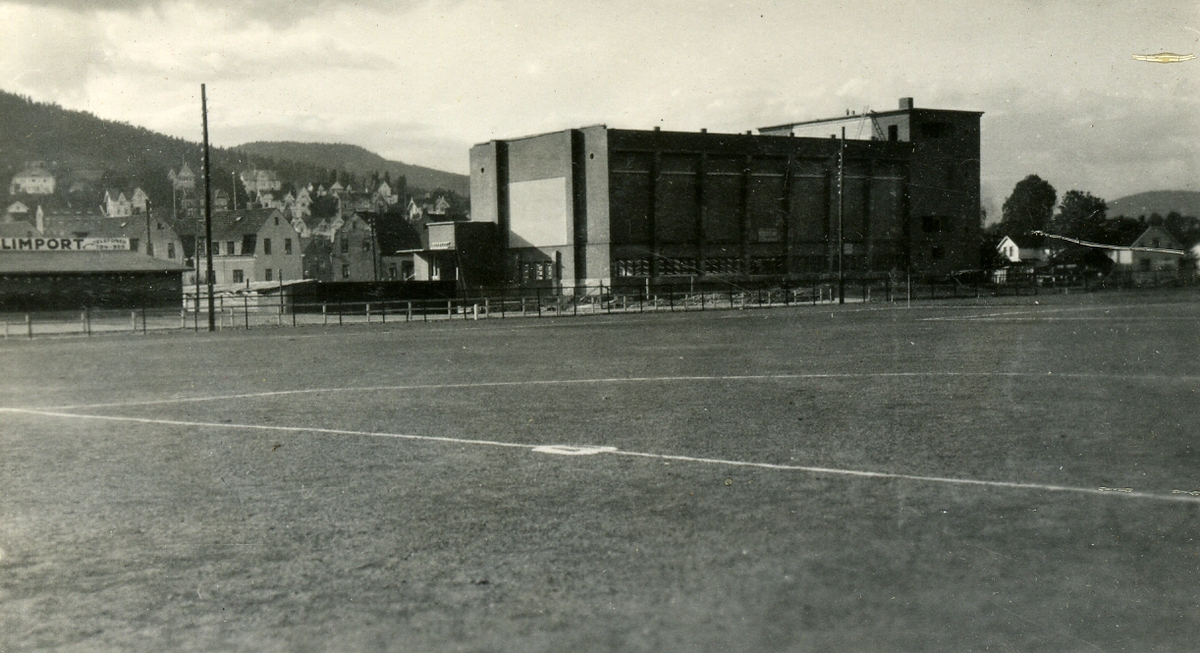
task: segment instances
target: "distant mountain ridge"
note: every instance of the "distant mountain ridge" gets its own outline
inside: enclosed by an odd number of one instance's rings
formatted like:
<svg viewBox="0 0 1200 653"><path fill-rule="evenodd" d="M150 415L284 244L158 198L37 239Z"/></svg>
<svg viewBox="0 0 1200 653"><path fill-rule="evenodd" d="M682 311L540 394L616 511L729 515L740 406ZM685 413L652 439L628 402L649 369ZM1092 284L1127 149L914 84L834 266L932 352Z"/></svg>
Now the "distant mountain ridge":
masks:
<svg viewBox="0 0 1200 653"><path fill-rule="evenodd" d="M1200 216L1200 191L1190 191L1165 190L1167 191L1151 191L1133 194L1108 202L1107 216L1111 217L1122 216L1136 218L1142 216L1148 217L1154 213L1164 216L1173 211L1185 216Z"/></svg>
<svg viewBox="0 0 1200 653"><path fill-rule="evenodd" d="M465 196L469 195L469 177L463 175L386 159L360 146L340 143L326 143L283 141L259 141L242 144L234 148L247 154L341 169L364 177L372 173L388 171L394 177L404 175L410 188L429 190L443 188Z"/></svg>

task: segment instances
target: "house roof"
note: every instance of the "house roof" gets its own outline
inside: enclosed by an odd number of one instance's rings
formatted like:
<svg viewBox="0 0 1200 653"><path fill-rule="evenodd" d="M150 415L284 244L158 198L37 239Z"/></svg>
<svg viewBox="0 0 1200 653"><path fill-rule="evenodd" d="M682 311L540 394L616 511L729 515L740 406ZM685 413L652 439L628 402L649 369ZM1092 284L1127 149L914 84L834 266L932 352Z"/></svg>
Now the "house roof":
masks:
<svg viewBox="0 0 1200 653"><path fill-rule="evenodd" d="M1184 248L1169 231L1159 226L1150 226L1137 237L1129 246L1132 247L1158 247L1166 249L1171 249L1180 250ZM1152 242L1157 239L1158 243Z"/></svg>
<svg viewBox="0 0 1200 653"><path fill-rule="evenodd" d="M240 209L236 211L216 211L212 213L212 237L213 241L240 240L243 236L257 234L268 219L277 214L282 220L291 224L292 219L278 209ZM204 218L198 219L181 219L175 222L174 226L178 234L203 238L205 231Z"/></svg>
<svg viewBox="0 0 1200 653"><path fill-rule="evenodd" d="M119 251L23 252L5 252L0 255L0 274L90 273L137 272L181 272L191 269L179 264L154 258L137 252L117 250Z"/></svg>
<svg viewBox="0 0 1200 653"><path fill-rule="evenodd" d="M25 221L12 221L14 222L0 223L0 238L20 238L31 237L39 233L33 225Z"/></svg>
<svg viewBox="0 0 1200 653"><path fill-rule="evenodd" d="M1023 234L1019 235L1005 235L1021 249L1033 249L1043 246L1045 238L1038 236Z"/></svg>

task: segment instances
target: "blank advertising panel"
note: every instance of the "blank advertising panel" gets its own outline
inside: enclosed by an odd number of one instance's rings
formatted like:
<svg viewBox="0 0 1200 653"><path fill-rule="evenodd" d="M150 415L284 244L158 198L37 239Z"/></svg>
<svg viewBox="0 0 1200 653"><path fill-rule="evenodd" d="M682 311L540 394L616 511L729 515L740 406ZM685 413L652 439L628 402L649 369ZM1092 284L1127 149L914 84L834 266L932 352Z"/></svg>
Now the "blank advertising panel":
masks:
<svg viewBox="0 0 1200 653"><path fill-rule="evenodd" d="M570 220L568 209L567 185L565 177L509 183L510 219L510 230L517 246L550 247L568 244L568 227Z"/></svg>

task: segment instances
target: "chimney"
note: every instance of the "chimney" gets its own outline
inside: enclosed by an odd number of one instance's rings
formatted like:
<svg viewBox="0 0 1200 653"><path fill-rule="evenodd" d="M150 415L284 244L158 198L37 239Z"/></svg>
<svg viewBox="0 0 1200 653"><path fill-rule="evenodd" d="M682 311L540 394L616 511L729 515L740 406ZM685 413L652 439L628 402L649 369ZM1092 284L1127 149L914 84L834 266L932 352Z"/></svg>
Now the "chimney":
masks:
<svg viewBox="0 0 1200 653"><path fill-rule="evenodd" d="M912 110L914 103L912 97L903 97L899 99L899 110Z"/></svg>

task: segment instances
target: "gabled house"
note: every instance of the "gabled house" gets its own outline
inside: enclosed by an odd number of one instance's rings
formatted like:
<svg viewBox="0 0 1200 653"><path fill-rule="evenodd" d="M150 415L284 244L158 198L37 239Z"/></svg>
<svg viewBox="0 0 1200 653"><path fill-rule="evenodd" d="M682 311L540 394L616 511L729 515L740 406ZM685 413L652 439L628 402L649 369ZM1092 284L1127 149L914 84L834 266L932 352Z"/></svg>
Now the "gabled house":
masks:
<svg viewBox="0 0 1200 653"><path fill-rule="evenodd" d="M1052 252L1050 247L1044 238L1033 236L1009 236L1005 235L997 246L1000 256L1011 264L1035 264L1048 261L1051 257Z"/></svg>
<svg viewBox="0 0 1200 653"><path fill-rule="evenodd" d="M333 234L331 261L334 281L379 281L379 254L373 227L361 214L352 213Z"/></svg>
<svg viewBox="0 0 1200 653"><path fill-rule="evenodd" d="M128 217L136 215L142 215L146 210L148 202L148 197L139 187L130 191L126 191L110 188L105 191L103 202L103 208L105 216L113 218Z"/></svg>
<svg viewBox="0 0 1200 653"><path fill-rule="evenodd" d="M1116 248L1109 251L1109 256L1116 266L1129 270L1143 271L1176 270L1186 258L1188 253L1182 244L1164 228L1159 226L1150 226L1128 246Z"/></svg>
<svg viewBox="0 0 1200 653"><path fill-rule="evenodd" d="M195 190L196 178L186 161L183 161L180 170L177 172L173 169L169 171L168 178L176 191L187 190Z"/></svg>
<svg viewBox="0 0 1200 653"><path fill-rule="evenodd" d="M283 212L278 209L252 209L222 212L212 216L212 250L214 270L213 284L243 284L247 282L297 280L303 276L302 250L299 235Z"/></svg>

